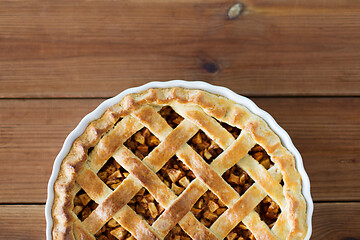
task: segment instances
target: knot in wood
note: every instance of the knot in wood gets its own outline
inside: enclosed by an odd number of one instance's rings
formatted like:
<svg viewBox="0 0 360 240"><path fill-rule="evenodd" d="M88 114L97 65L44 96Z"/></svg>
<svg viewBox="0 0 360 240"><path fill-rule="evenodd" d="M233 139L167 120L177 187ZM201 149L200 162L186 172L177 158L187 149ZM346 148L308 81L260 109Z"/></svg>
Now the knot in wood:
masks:
<svg viewBox="0 0 360 240"><path fill-rule="evenodd" d="M229 8L228 13L228 18L231 20L238 18L242 13L244 8L244 4L242 3L237 3L235 4Z"/></svg>

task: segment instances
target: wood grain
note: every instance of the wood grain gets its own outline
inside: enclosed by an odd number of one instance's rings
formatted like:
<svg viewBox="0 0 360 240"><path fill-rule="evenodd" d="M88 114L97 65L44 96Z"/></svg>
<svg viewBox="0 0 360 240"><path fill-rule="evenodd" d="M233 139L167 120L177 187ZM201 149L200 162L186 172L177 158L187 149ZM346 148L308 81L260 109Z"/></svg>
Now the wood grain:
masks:
<svg viewBox="0 0 360 240"><path fill-rule="evenodd" d="M1 125L0 130L0 159L1 163L0 174L0 202L19 203L44 203L46 198L46 186L52 170L52 166L55 158L59 152L66 137L76 126L85 115L96 108L102 100L2 100L0 103L0 121Z"/></svg>
<svg viewBox="0 0 360 240"><path fill-rule="evenodd" d="M303 1L287 1L283 0L271 1L262 0L256 1L244 0L245 8L243 15L234 20L227 19L227 11L234 2L229 0L193 1L188 0L174 1L90 1L76 0L56 1L46 0L12 1L1 2L0 11L0 98L82 97L109 97L128 87L135 86L154 80L186 79L191 80L205 80L214 84L226 86L239 93L252 96L319 95L360 96L360 66L357 62L360 58L360 2L351 0Z"/></svg>
<svg viewBox="0 0 360 240"><path fill-rule="evenodd" d="M315 203L315 209L313 219L313 234L311 238L315 240L319 239L320 240L324 239L331 240L356 240L360 239L360 203Z"/></svg>
<svg viewBox="0 0 360 240"><path fill-rule="evenodd" d="M46 197L46 187L54 160L66 137L76 126L80 120L106 98L113 96L125 89L152 81L165 81L174 79L203 80L213 84L227 87L242 95L250 96L263 109L269 112L288 133L303 156L304 164L311 181L311 189L314 200L323 203L315 203L312 240L351 240L360 239L360 96L360 1L352 0L241 0L245 7L240 17L230 21L226 13L236 0L198 0L156 1L133 0L129 1L47 0L2 0L0 7L0 239L45 239L44 205Z"/></svg>
<svg viewBox="0 0 360 240"><path fill-rule="evenodd" d="M32 240L45 239L45 235L46 225L44 213L44 205L0 205L0 239L23 239Z"/></svg>
<svg viewBox="0 0 360 240"><path fill-rule="evenodd" d="M313 233L311 239L314 240L321 240L325 239L330 240L354 240L360 238L360 228L358 227L360 224L360 203L316 203L313 219ZM16 206L10 205L2 205L0 208L0 239L44 239L45 233L45 229L44 206L28 206L20 205Z"/></svg>
<svg viewBox="0 0 360 240"><path fill-rule="evenodd" d="M360 154L360 98L252 98L263 109L269 112L290 135L293 141L303 156L305 166L311 181L312 195L315 201L355 200L360 201L360 162L358 158ZM65 138L84 116L98 105L103 99L77 99L69 100L0 100L0 147L0 203L44 203L46 196L46 185L51 172L53 162Z"/></svg>

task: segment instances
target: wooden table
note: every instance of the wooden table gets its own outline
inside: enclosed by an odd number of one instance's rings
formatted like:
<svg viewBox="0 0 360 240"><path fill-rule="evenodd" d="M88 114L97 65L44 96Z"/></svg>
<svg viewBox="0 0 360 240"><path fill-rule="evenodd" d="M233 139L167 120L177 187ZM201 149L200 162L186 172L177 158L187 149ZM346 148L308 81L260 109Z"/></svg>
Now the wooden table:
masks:
<svg viewBox="0 0 360 240"><path fill-rule="evenodd" d="M360 239L360 32L360 2L352 0L243 0L244 10L236 19L229 19L227 12L235 1L215 0L201 1L197 0L157 1L132 0L128 1L34 0L4 1L0 3L0 234L0 239L45 239L44 205L46 198L46 187L55 157L60 150L64 139L83 117L105 99L115 95L127 88L140 85L153 80L168 80L172 79L203 80L216 85L222 85L250 98L263 109L269 112L290 135L303 157L305 166L310 178L312 194L315 204L312 239Z"/></svg>

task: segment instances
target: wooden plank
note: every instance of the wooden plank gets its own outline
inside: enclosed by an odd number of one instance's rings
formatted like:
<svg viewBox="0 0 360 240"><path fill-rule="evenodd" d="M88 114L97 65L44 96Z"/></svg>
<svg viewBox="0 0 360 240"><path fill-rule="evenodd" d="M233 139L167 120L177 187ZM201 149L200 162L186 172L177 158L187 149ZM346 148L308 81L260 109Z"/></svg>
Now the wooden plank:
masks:
<svg viewBox="0 0 360 240"><path fill-rule="evenodd" d="M54 160L61 148L66 137L76 126L85 115L97 107L102 100L2 100L0 103L0 162L1 162L0 175L0 202L11 203L18 202L23 203L40 202L44 203L46 198L46 186L51 173Z"/></svg>
<svg viewBox="0 0 360 240"><path fill-rule="evenodd" d="M227 11L233 2L222 0L200 1L183 0L179 1L146 1L140 0L126 1L84 1L80 0L54 1L48 0L42 1L31 0L27 1L2 1L0 8L0 98L74 97L109 97L131 86L136 86L154 80L161 81L175 79L204 80L231 88L239 93L255 96L270 95L360 95L360 66L358 62L360 55L360 2L350 0L330 0L325 2L318 0L287 1L283 0L271 1L262 0L256 1L244 0L245 10L239 18L232 20L227 19Z"/></svg>
<svg viewBox="0 0 360 240"><path fill-rule="evenodd" d="M46 224L44 214L44 205L0 205L0 239L23 239L32 240L45 239Z"/></svg>
<svg viewBox="0 0 360 240"><path fill-rule="evenodd" d="M340 239L345 240L356 240L360 239L360 202L354 203L315 203L315 209L313 219L313 233L311 239L319 239L336 240Z"/></svg>
<svg viewBox="0 0 360 240"><path fill-rule="evenodd" d="M313 233L311 239L316 240L320 239L335 240L341 239L346 240L360 239L360 228L358 227L360 224L360 203L316 203L313 219ZM45 235L44 205L36 206L12 205L2 205L0 208L0 239L44 239Z"/></svg>
<svg viewBox="0 0 360 240"><path fill-rule="evenodd" d="M360 200L360 164L357 159L360 154L360 107L360 98L254 98L255 102L262 108L268 111L290 135L304 158L305 166L311 180L312 194L315 200L329 201L340 200ZM102 100L98 99L75 99L67 100L0 100L0 160L1 164L0 173L0 203L45 202L46 194L46 186L54 160L65 138L84 116L95 108Z"/></svg>

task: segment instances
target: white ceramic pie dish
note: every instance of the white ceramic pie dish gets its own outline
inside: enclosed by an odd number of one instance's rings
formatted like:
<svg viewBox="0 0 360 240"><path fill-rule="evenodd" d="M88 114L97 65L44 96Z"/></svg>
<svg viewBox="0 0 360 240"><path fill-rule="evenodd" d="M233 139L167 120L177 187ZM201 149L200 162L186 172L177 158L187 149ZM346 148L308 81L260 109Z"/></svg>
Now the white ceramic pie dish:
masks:
<svg viewBox="0 0 360 240"><path fill-rule="evenodd" d="M143 91L152 88L162 88L181 87L191 89L200 89L205 91L223 96L248 108L250 111L264 119L272 130L279 136L284 146L295 156L296 162L296 167L302 178L302 192L307 204L307 218L308 230L305 239L309 240L312 232L312 225L313 203L310 192L310 182L307 174L304 168L302 158L300 154L293 144L287 132L278 125L271 115L259 108L256 104L246 97L241 96L226 88L212 85L205 82L198 81L194 81L172 80L174 81L162 82L151 82L141 86L125 90L116 96L107 100L102 103L93 111L84 117L77 126L67 137L61 150L55 160L52 173L48 183L48 194L45 208L46 226L46 239L51 240L52 238L51 234L53 223L51 213L54 197L54 184L58 176L61 163L68 153L75 139L81 135L90 122L100 117L107 109L121 100L126 95Z"/></svg>

